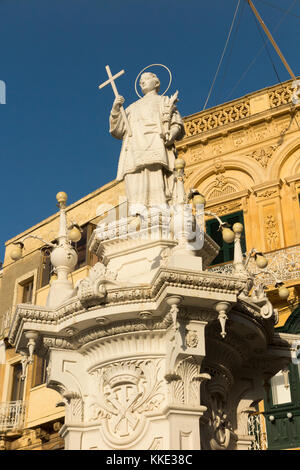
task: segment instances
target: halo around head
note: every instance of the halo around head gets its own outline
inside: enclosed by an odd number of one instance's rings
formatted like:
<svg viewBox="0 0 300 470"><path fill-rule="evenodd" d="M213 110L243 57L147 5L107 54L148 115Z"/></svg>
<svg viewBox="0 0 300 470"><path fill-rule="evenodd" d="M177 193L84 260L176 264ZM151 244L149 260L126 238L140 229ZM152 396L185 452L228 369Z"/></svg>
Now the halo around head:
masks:
<svg viewBox="0 0 300 470"><path fill-rule="evenodd" d="M160 66L164 68L168 71L169 75L169 82L168 86L164 92L160 95L164 95L167 92L170 87L172 80L172 75L170 69L166 66L162 64L152 64L150 65L149 65L140 71L135 81L135 91L139 98L142 98L142 96L138 93L137 88L137 82L139 78L143 72L151 67L156 66Z"/></svg>

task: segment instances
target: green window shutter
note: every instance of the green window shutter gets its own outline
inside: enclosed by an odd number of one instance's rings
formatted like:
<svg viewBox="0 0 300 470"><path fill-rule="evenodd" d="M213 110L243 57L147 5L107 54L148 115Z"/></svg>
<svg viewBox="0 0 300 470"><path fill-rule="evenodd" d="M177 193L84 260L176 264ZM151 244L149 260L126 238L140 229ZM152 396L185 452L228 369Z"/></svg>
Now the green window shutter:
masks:
<svg viewBox="0 0 300 470"><path fill-rule="evenodd" d="M265 401L264 399L265 410L264 414L266 419L266 425L268 445L268 450L275 450L293 448L298 448L300 445L300 433L299 435L300 423L299 403L300 397L299 365L289 364L289 378L291 397L291 401L283 404L277 405L273 403L271 387L268 396L265 393ZM272 414L275 418L274 422L270 422L269 417ZM293 417L292 419L288 419L287 414L288 412L292 413Z"/></svg>
<svg viewBox="0 0 300 470"><path fill-rule="evenodd" d="M234 243L229 244L224 242L222 236L222 232L218 231L219 225L218 221L215 218L210 220L206 221L206 231L209 236L220 246L220 251L216 258L212 261L211 265L232 261L234 257ZM235 213L230 214L220 217L223 222L226 222L232 227L234 223L241 222L244 226L243 210ZM245 231L243 231L241 239L241 245L243 253L247 251L246 250Z"/></svg>

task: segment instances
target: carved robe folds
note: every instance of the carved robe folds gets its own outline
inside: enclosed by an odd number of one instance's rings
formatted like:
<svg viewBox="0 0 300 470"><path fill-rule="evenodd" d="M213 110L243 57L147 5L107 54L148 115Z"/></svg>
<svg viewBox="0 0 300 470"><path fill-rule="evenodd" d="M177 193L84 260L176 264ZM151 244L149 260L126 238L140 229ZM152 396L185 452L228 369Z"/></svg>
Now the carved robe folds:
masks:
<svg viewBox="0 0 300 470"><path fill-rule="evenodd" d="M126 112L133 136L128 135L121 113L110 115L110 132L114 137L123 141L119 162L117 177L119 181L125 179L128 203L137 203L145 205L164 204L170 197L170 182L174 165L175 157L173 149L165 147L164 138L164 130L162 120L163 114L170 98L154 94L149 94L127 107ZM178 112L174 106L170 119L170 129L176 127L178 132L176 137L177 141L182 138L184 134L183 122Z"/></svg>

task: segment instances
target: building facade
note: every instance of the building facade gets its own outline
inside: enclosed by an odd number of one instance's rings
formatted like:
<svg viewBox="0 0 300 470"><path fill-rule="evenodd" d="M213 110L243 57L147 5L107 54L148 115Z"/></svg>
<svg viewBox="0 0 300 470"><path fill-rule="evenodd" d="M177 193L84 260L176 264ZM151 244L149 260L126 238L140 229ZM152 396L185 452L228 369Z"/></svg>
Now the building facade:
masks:
<svg viewBox="0 0 300 470"><path fill-rule="evenodd" d="M264 253L269 260L268 271L262 274L271 301L278 310L278 331L297 335L300 331L299 307L300 255L300 221L299 212L300 178L300 106L292 103L292 81L250 94L242 98L184 118L186 137L177 144L178 156L185 160L186 189L196 189L205 196L207 209L232 225L240 221L244 226L242 249L247 253L253 248ZM19 261L13 261L10 256L16 243L29 234L51 242L59 227L59 215L54 215L6 242L6 252L0 279L2 358L0 369L0 432L2 449L61 449L64 444L59 432L64 420L64 408L59 393L45 386L47 363L43 358L35 356L33 364L28 364L24 380L24 359L9 342L9 332L18 303L44 306L49 292L52 270L47 249L39 239L27 239L25 256ZM253 404L249 421L249 433L254 435L253 448L283 449L300 447L300 394L299 365L291 363L288 372L279 372L270 382L266 383L264 404ZM124 190L123 183L112 182L92 193L67 208L68 220L76 220L82 230L82 238L77 244L78 262L71 276L74 285L88 274L91 267L95 265L98 258L87 249L94 229L105 213L105 208L118 207ZM214 226L215 219L207 217L205 230L222 248L210 267L212 273L231 273L234 251L233 244L225 244ZM280 300L276 283L283 281L291 293L287 301Z"/></svg>

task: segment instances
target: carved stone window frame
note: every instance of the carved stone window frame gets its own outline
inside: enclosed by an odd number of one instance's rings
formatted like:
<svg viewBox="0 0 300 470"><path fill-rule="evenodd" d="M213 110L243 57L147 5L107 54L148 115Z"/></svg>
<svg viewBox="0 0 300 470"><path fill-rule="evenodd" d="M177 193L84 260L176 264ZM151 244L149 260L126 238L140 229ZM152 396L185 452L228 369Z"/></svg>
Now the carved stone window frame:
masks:
<svg viewBox="0 0 300 470"><path fill-rule="evenodd" d="M21 363L22 356L20 354L16 354L11 358L6 360L4 378L2 392L1 402L8 402L12 401L10 399L13 381L14 367L17 363ZM27 375L24 381L23 396L23 400L24 402L26 397L27 381Z"/></svg>
<svg viewBox="0 0 300 470"><path fill-rule="evenodd" d="M38 269L34 269L34 270L28 272L19 277L15 280L15 284L13 298L13 305L12 309L14 312L14 310L17 305L17 304L22 303L23 293L23 287L25 283L32 279L33 281L32 300L31 304L35 304L36 295L37 287Z"/></svg>

